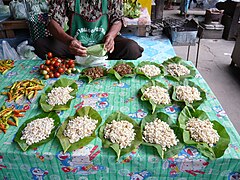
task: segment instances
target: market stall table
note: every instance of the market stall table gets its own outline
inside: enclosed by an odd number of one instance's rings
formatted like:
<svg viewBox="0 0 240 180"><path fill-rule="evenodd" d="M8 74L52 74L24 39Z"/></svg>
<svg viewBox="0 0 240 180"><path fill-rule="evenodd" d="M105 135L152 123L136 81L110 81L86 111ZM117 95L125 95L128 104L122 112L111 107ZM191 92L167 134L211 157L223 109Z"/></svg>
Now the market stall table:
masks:
<svg viewBox="0 0 240 180"><path fill-rule="evenodd" d="M192 80L207 92L207 100L198 108L203 110L207 113L211 120L217 120L225 127L230 136L231 140L228 148L225 152L224 156L216 160L211 161L200 154L197 149L187 146L176 156L165 160L160 159L156 150L151 147L142 146L121 158L118 162L114 162L116 157L112 149L103 149L100 138L97 138L88 145L72 152L63 153L62 148L57 138L37 148L23 152L13 140L18 128L13 126L8 129L6 134L0 133L0 179L20 179L24 180L31 179L87 179L91 180L96 179L143 179L147 178L152 179L167 179L171 177L176 177L176 179L225 179L229 178L236 179L240 177L240 137L218 101L200 74L198 72L196 77ZM120 84L114 79L108 77L88 84L82 80L78 80L79 74L74 74L65 77L75 79L78 86L77 98L72 101L70 110L57 112L62 122L70 115L74 115L77 109L86 106L90 106L99 112L104 121L111 113L119 110L139 122L147 115L148 111L137 95L138 90L149 80L139 77L129 78L123 79ZM136 65L143 60L147 60L161 63L171 57L175 56L175 54L169 40L162 37L153 37L149 38L137 38L138 43L144 47L145 51L140 60L133 61ZM39 66L44 62L40 60L15 61L15 67L5 74L0 76L0 93L7 86L12 85L15 81L34 78L44 79L38 74ZM5 103L8 106L13 106L17 109L26 109L25 117L19 119L19 127L26 120L42 112L38 103L40 95L48 87L58 79L54 78L53 79L43 80L45 84L45 89L40 92L37 97L30 102L25 100L16 103L12 102L4 102L7 98L3 95L0 95L0 107ZM175 121L180 111L180 107L173 105L160 110L170 115ZM114 65L117 61L108 61L107 67ZM172 83L161 77L156 80L168 83ZM193 66L191 62L188 63Z"/></svg>

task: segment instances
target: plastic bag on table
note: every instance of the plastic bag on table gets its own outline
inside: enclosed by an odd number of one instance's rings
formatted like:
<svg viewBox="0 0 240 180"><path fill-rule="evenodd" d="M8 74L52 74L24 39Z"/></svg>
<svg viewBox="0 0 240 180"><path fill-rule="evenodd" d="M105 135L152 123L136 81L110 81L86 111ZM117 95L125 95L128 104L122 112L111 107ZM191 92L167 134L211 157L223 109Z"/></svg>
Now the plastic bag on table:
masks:
<svg viewBox="0 0 240 180"><path fill-rule="evenodd" d="M24 2L20 2L19 0L14 0L9 3L9 7L11 14L12 15L14 19L27 19L26 6L25 8Z"/></svg>
<svg viewBox="0 0 240 180"><path fill-rule="evenodd" d="M15 49L10 46L8 42L3 40L2 43L3 59L19 60L20 60L20 58L18 54Z"/></svg>
<svg viewBox="0 0 240 180"><path fill-rule="evenodd" d="M33 51L36 49L32 46L28 45L28 41L27 40L22 42L17 46L17 51L20 56L21 59L33 59L37 56L36 55Z"/></svg>
<svg viewBox="0 0 240 180"><path fill-rule="evenodd" d="M75 56L75 62L80 65L86 67L88 67L103 66L107 64L106 58L107 60L107 56L97 57L98 56L89 55L85 57Z"/></svg>

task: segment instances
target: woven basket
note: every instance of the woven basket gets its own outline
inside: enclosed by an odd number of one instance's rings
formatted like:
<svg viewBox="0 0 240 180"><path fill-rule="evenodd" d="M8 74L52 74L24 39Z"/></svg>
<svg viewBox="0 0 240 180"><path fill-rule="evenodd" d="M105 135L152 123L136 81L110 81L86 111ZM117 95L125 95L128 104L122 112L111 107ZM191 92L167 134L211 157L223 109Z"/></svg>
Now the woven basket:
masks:
<svg viewBox="0 0 240 180"><path fill-rule="evenodd" d="M46 25L48 19L48 15L47 13L35 14L31 14L30 12L29 16L28 21L30 33L31 39L32 37L33 42L40 38L44 38L50 36L51 36L50 32L47 30Z"/></svg>

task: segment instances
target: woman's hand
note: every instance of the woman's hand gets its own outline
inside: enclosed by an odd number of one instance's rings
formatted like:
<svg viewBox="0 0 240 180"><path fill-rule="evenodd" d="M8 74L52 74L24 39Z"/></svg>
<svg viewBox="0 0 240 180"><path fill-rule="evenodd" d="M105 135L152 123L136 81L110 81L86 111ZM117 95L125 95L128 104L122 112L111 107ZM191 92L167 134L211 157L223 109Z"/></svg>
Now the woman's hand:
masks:
<svg viewBox="0 0 240 180"><path fill-rule="evenodd" d="M114 49L114 37L110 35L106 35L105 37L105 41L104 46L107 52L108 52L112 53Z"/></svg>
<svg viewBox="0 0 240 180"><path fill-rule="evenodd" d="M86 50L87 48L83 46L82 46L81 42L76 39L74 39L70 42L69 47L69 49L70 53L78 56L87 56L87 50Z"/></svg>

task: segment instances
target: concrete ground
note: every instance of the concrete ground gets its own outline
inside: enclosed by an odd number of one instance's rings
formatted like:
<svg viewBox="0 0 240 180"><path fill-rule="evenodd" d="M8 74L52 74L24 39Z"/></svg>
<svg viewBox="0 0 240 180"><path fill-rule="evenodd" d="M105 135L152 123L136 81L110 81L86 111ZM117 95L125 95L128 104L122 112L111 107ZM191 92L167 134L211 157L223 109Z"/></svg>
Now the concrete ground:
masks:
<svg viewBox="0 0 240 180"><path fill-rule="evenodd" d="M198 64L197 68L208 84L220 102L222 106L226 112L231 121L240 134L240 68L234 67L230 67L231 59L231 55L235 42L236 41L228 41L221 39L202 39L200 45L200 52ZM187 58L187 46L173 46L175 51L177 55L183 58ZM189 59L195 64L197 46L191 46L190 54ZM175 14L179 13L175 6L175 10L171 11L164 11L164 17L180 17ZM200 15L205 13L203 11L195 10L190 10L189 14L196 14Z"/></svg>

